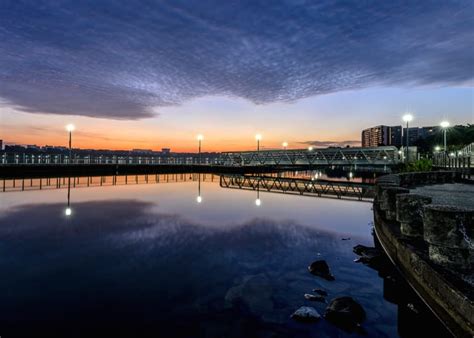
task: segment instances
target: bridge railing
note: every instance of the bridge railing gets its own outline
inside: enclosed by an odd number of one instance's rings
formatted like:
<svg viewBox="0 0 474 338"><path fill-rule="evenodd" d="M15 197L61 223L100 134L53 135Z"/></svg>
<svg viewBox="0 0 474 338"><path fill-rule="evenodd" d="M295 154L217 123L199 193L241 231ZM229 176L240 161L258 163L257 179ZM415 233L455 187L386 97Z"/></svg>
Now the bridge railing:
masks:
<svg viewBox="0 0 474 338"><path fill-rule="evenodd" d="M471 143L462 149L458 151L448 152L435 152L433 155L433 165L439 167L465 169L469 169L474 167L474 143Z"/></svg>
<svg viewBox="0 0 474 338"><path fill-rule="evenodd" d="M232 166L261 165L395 165L401 161L401 155L396 147L376 147L374 148L336 148L316 149L310 150L306 149L284 150L271 150L243 152L222 152L217 161L218 164Z"/></svg>
<svg viewBox="0 0 474 338"><path fill-rule="evenodd" d="M20 164L24 165L33 164L40 164L45 165L50 164L63 165L76 164L74 165L107 164L147 165L168 164L190 165L195 164L216 164L216 157L183 156L139 156L135 155L129 156L80 155L72 155L72 156L61 154L52 154L10 153L6 153L0 154L0 165L5 165Z"/></svg>

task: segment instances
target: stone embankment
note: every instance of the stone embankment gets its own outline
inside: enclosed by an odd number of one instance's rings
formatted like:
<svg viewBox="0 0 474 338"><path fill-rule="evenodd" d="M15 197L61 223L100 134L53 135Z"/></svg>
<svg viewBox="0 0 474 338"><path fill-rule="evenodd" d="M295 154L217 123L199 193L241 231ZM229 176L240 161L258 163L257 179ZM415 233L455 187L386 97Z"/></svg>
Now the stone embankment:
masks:
<svg viewBox="0 0 474 338"><path fill-rule="evenodd" d="M380 242L387 254L415 290L455 336L474 337L474 239L474 185L462 179L459 172L436 171L438 172L405 173L380 177L376 183L376 195L374 202L375 231Z"/></svg>

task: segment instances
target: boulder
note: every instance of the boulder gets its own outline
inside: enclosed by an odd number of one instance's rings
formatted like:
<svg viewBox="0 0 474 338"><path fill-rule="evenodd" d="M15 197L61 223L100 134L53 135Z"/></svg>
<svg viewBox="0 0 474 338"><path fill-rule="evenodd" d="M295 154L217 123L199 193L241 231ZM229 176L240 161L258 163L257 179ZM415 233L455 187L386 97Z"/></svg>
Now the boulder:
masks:
<svg viewBox="0 0 474 338"><path fill-rule="evenodd" d="M380 269L389 262L383 252L376 248L363 246L364 245L358 245L353 248L353 252L360 256L360 257L354 260L357 263L362 263L376 270L380 270Z"/></svg>
<svg viewBox="0 0 474 338"><path fill-rule="evenodd" d="M312 307L302 306L294 312L291 316L291 318L298 321L305 322L314 322L318 321L321 317L321 316L316 309Z"/></svg>
<svg viewBox="0 0 474 338"><path fill-rule="evenodd" d="M366 256L371 257L380 255L382 253L377 248L364 246L359 244L353 247L353 252L358 255L361 256Z"/></svg>
<svg viewBox="0 0 474 338"><path fill-rule="evenodd" d="M326 299L323 296L319 295L308 294L304 294L304 298L310 301L317 301L319 302L326 303Z"/></svg>
<svg viewBox="0 0 474 338"><path fill-rule="evenodd" d="M345 296L346 297L339 297L332 300L327 307L325 313L325 318L332 323L337 326L348 331L355 331L365 319L366 317L365 311L360 304L356 302L353 298Z"/></svg>
<svg viewBox="0 0 474 338"><path fill-rule="evenodd" d="M311 263L311 264L308 268L311 274L321 277L329 281L331 281L335 280L334 276L332 274L326 261L324 260L318 260Z"/></svg>
<svg viewBox="0 0 474 338"><path fill-rule="evenodd" d="M320 289L316 288L317 289L313 289L313 293L314 292L322 296L326 296L329 294L324 290Z"/></svg>

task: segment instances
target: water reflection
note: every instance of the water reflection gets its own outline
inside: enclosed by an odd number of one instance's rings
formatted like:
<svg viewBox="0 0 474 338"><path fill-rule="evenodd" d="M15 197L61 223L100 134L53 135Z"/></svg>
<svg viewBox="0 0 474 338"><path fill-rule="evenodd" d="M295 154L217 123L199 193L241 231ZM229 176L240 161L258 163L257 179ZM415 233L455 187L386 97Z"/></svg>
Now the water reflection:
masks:
<svg viewBox="0 0 474 338"><path fill-rule="evenodd" d="M100 333L110 336L221 337L344 337L350 335L323 320L313 326L293 322L288 316L301 305L314 306L322 314L326 304L307 301L302 296L317 287L329 291L329 299L339 296L352 296L367 310L367 320L363 325L370 337L396 337L401 324L397 319L398 308L384 298L384 282L378 273L367 267L353 262L352 246L360 243L369 245L372 241L368 224L372 218L369 204L355 202L273 194L263 191L259 180L254 191L222 189L218 181L209 175L186 175L175 177L136 177L122 179L144 184L120 185L120 178L67 180L67 205L73 217L65 217L65 191L55 189L6 193L1 197L7 207L0 216L0 291L0 325L2 336L94 336ZM306 266L316 259L325 259L336 277L332 283L308 274ZM196 187L198 198L205 192L206 203L196 204ZM265 201L257 208L252 204L261 198Z"/></svg>
<svg viewBox="0 0 474 338"><path fill-rule="evenodd" d="M201 175L199 172L198 177L198 195L196 199L197 202L200 203L202 202L201 189Z"/></svg>
<svg viewBox="0 0 474 338"><path fill-rule="evenodd" d="M68 176L67 194L67 206L65 210L65 215L67 216L71 216L72 214L72 210L70 204L71 186L71 178L69 177Z"/></svg>

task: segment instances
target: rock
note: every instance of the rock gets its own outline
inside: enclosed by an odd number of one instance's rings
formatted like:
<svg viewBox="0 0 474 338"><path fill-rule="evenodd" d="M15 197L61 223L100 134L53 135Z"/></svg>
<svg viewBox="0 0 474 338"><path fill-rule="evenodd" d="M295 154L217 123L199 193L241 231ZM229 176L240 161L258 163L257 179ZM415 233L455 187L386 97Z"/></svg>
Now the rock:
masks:
<svg viewBox="0 0 474 338"><path fill-rule="evenodd" d="M361 256L375 256L380 255L380 251L377 249L373 247L369 247L362 245L357 245L353 247L353 252L358 255Z"/></svg>
<svg viewBox="0 0 474 338"><path fill-rule="evenodd" d="M321 317L320 315L315 308L312 307L302 306L294 312L291 316L294 320L305 322L314 322L318 321Z"/></svg>
<svg viewBox="0 0 474 338"><path fill-rule="evenodd" d="M326 296L329 294L324 290L320 289L316 288L317 289L313 289L313 292L317 293L322 296Z"/></svg>
<svg viewBox="0 0 474 338"><path fill-rule="evenodd" d="M329 281L331 281L336 280L330 271L329 267L325 260L317 260L319 261L314 261L308 268L308 269L312 274L323 278Z"/></svg>
<svg viewBox="0 0 474 338"><path fill-rule="evenodd" d="M332 300L327 307L325 313L325 318L332 323L337 326L345 330L349 331L353 331L357 330L361 323L365 320L366 316L365 312L361 305L352 298L347 296L345 297L339 297Z"/></svg>
<svg viewBox="0 0 474 338"><path fill-rule="evenodd" d="M304 295L305 299L312 301L316 301L324 303L326 303L326 301L324 297L320 295L306 294Z"/></svg>
<svg viewBox="0 0 474 338"><path fill-rule="evenodd" d="M360 257L354 260L354 262L359 263L359 262L377 270L383 268L388 262L385 255L381 251L376 248L363 246L364 245L358 245L353 248L353 252L360 256Z"/></svg>

